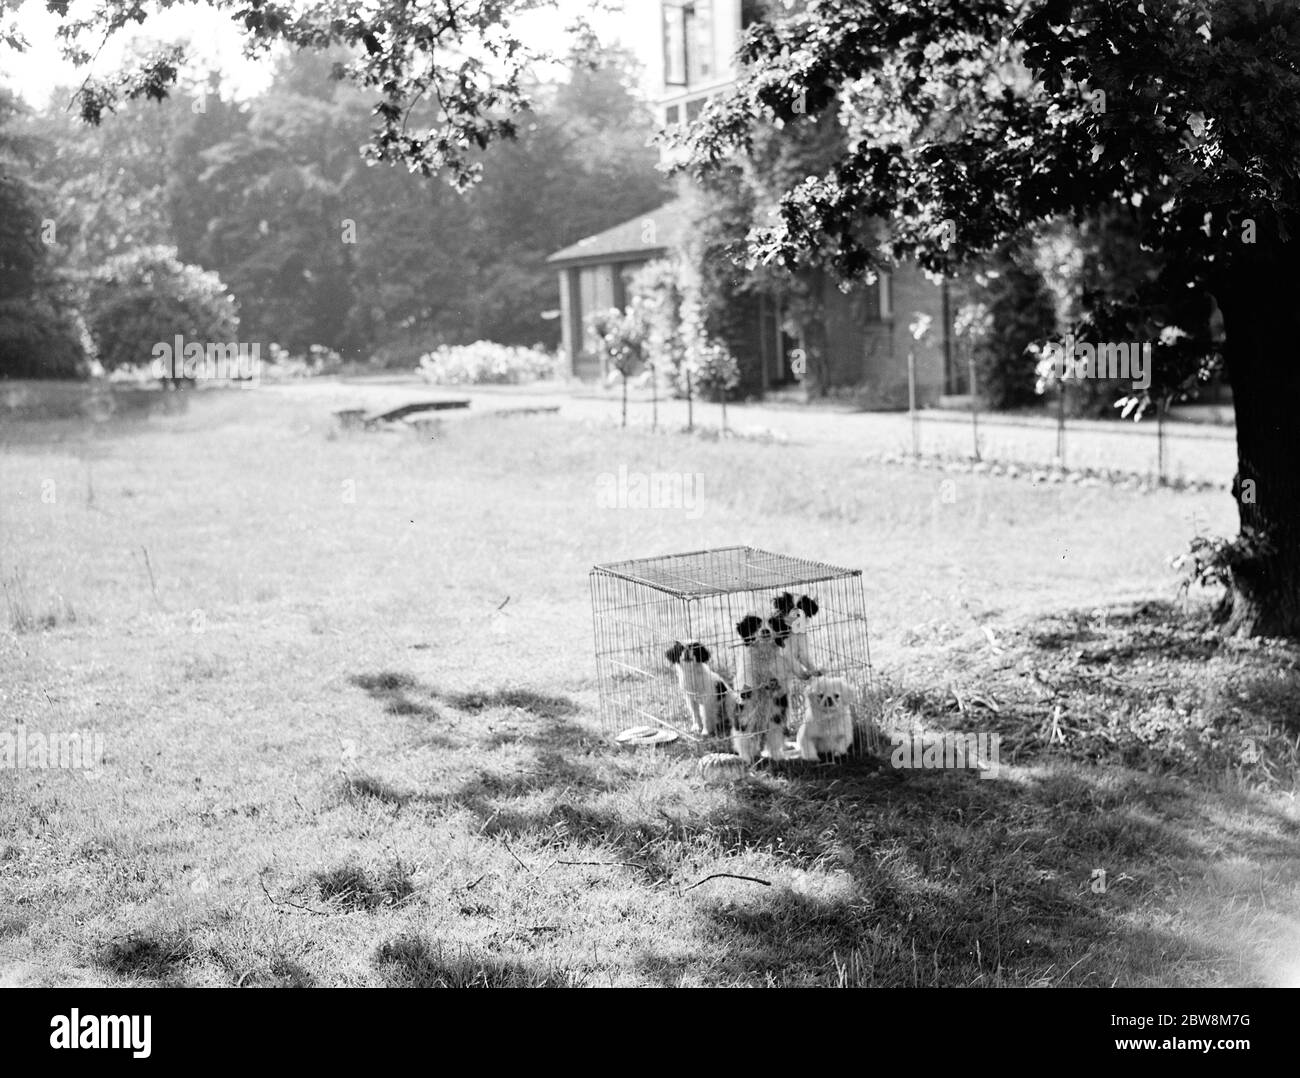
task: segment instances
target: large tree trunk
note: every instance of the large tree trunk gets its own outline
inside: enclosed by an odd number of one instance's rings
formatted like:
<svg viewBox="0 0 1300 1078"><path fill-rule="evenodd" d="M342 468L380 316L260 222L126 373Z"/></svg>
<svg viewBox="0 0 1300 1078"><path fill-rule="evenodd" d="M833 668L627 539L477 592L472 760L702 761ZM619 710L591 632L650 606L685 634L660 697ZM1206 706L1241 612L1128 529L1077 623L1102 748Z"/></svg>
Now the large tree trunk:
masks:
<svg viewBox="0 0 1300 1078"><path fill-rule="evenodd" d="M1233 389L1239 466L1232 487L1239 511L1241 556L1233 562L1231 587L1225 609L1227 631L1240 635L1300 637L1300 361L1295 353L1300 345L1300 237L1281 245L1260 234L1260 254L1237 260L1229 280L1220 289L1219 303L1224 316L1226 369Z"/></svg>

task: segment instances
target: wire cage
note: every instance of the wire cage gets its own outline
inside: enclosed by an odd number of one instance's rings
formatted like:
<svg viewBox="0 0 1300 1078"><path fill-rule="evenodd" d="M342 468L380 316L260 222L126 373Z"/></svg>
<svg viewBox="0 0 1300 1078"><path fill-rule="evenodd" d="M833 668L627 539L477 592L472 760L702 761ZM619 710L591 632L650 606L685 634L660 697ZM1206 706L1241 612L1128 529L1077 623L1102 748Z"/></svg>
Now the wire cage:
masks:
<svg viewBox="0 0 1300 1078"><path fill-rule="evenodd" d="M590 573L597 669L603 730L610 736L641 726L673 730L703 751L733 751L749 763L761 756L810 759L879 752L881 734L874 708L874 690L861 571L742 546L599 564ZM757 673L756 654L776 655L781 664L775 678ZM765 691L774 699L760 731L758 710ZM840 731L828 741L812 735L827 728ZM757 653L750 648L767 644L769 652ZM682 665L704 659L704 667Z"/></svg>

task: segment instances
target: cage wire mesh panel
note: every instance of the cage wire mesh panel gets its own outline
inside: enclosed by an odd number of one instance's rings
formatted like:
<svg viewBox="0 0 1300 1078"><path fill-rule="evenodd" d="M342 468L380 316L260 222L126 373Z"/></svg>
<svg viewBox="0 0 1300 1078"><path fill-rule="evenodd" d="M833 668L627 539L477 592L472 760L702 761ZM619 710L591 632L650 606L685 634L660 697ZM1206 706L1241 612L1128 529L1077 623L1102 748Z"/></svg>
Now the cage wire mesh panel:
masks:
<svg viewBox="0 0 1300 1078"><path fill-rule="evenodd" d="M860 571L747 547L733 547L596 565L590 573L596 658L603 730L610 735L644 725L674 729L700 747L722 748L697 734L689 706L666 654L675 642L704 644L709 653L709 667L734 686L743 642L736 625L749 614L766 621L779 612L773 602L785 592L796 600L805 595L816 602L816 614L804 620L806 649L810 664L826 677L842 679L850 691L854 751L879 751L881 732L875 707L866 610ZM810 711L803 679L791 680L786 737L791 740ZM792 739L783 754L796 755Z"/></svg>

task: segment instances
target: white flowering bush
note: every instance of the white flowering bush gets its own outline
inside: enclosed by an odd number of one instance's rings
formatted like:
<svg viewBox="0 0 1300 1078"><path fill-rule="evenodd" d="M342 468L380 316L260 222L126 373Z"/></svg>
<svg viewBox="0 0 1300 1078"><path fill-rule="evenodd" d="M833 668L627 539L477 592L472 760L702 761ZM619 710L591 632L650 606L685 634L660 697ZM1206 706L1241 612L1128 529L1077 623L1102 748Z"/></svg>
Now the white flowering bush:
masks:
<svg viewBox="0 0 1300 1078"><path fill-rule="evenodd" d="M343 367L340 354L324 345L312 344L306 353L294 354L277 343L271 341L262 352L261 377L274 381L313 377L319 375L336 373Z"/></svg>
<svg viewBox="0 0 1300 1078"><path fill-rule="evenodd" d="M687 362L696 386L703 392L720 401L725 401L727 395L738 387L741 379L738 362L724 344L700 336L687 344Z"/></svg>
<svg viewBox="0 0 1300 1078"><path fill-rule="evenodd" d="M519 384L551 378L556 374L557 356L540 349L504 345L479 340L473 344L461 346L442 346L421 356L417 370L428 383L450 385L485 384Z"/></svg>

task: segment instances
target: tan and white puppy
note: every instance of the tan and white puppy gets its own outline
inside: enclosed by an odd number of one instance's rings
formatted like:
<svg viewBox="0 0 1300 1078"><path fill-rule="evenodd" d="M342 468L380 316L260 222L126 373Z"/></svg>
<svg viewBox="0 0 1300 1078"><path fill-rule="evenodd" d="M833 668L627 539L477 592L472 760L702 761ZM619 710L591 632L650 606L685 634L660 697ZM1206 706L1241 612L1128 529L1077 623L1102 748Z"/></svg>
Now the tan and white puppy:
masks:
<svg viewBox="0 0 1300 1078"><path fill-rule="evenodd" d="M785 726L788 709L788 699L783 688L774 685L761 689L744 688L739 691L731 737L734 752L746 763L752 763L765 753L775 764L783 760L785 749Z"/></svg>
<svg viewBox="0 0 1300 1078"><path fill-rule="evenodd" d="M816 760L823 756L837 757L847 754L853 743L853 723L851 711L852 689L845 679L823 676L813 677L806 687L807 714L796 735L796 743L801 759Z"/></svg>

